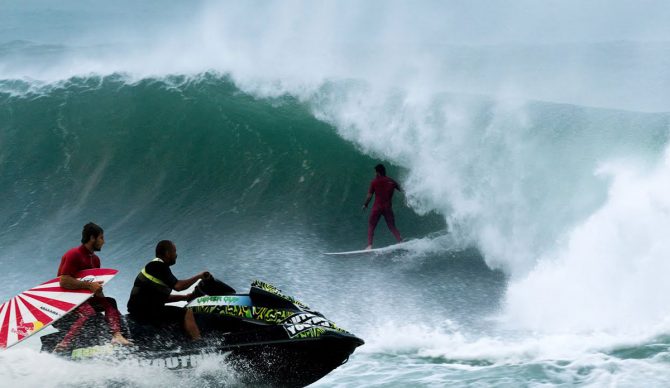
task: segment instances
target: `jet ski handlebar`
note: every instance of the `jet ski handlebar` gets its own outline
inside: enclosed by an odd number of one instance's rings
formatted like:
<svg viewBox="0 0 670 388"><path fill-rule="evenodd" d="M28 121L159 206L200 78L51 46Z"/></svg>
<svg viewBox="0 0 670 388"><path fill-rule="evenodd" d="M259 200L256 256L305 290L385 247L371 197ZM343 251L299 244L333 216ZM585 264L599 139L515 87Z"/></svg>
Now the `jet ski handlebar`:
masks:
<svg viewBox="0 0 670 388"><path fill-rule="evenodd" d="M206 271L205 275L199 283L196 286L191 296L192 299L203 296L222 296L234 294L236 293L235 289L228 285L222 281L217 279L210 273Z"/></svg>

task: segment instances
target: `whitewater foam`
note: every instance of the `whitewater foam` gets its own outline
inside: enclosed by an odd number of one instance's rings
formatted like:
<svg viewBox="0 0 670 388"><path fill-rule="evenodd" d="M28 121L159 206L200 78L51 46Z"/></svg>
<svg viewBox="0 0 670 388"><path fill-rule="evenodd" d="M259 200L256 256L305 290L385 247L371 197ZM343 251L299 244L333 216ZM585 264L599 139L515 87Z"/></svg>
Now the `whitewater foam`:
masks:
<svg viewBox="0 0 670 388"><path fill-rule="evenodd" d="M602 167L601 174L607 174L612 180L607 199L601 208L571 230L565 246L557 252L545 255L534 270L523 279L511 282L507 294L507 318L515 324L533 330L559 332L575 332L595 330L609 330L629 332L663 332L670 329L670 301L666 297L670 291L666 274L670 272L670 264L667 259L670 243L666 236L670 226L670 182L667 178L670 172L669 150L659 165L649 168L647 164L637 165L628 161L611 162Z"/></svg>

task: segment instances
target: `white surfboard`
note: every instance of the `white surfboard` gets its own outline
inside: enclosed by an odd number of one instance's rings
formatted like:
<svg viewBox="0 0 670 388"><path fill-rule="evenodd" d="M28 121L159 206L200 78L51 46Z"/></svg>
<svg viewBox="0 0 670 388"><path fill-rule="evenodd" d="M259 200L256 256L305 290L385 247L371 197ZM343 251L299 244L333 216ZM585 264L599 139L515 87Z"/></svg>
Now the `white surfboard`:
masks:
<svg viewBox="0 0 670 388"><path fill-rule="evenodd" d="M70 290L59 287L59 278L55 278L21 293L0 306L0 349L8 348L24 340L48 326L79 306L91 297L93 293L86 289ZM78 279L84 281L101 281L104 285L119 272L113 269L98 269L81 270L77 275Z"/></svg>
<svg viewBox="0 0 670 388"><path fill-rule="evenodd" d="M323 253L324 255L335 256L345 256L368 255L374 255L383 254L396 251L404 250L407 248L407 244L411 241L406 241L384 247L369 249L351 251L341 252L327 252Z"/></svg>

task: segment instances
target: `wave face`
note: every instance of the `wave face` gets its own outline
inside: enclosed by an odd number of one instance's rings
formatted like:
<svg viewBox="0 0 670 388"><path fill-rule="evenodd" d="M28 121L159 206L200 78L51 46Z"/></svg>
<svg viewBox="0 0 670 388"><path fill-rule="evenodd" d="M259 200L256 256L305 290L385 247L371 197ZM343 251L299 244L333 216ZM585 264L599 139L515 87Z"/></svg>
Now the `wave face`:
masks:
<svg viewBox="0 0 670 388"><path fill-rule="evenodd" d="M670 102L670 8L664 3L601 5L567 1L538 4L523 1L480 4L353 2L192 2L167 6L162 2L60 5L46 13L42 1L9 3L0 17L0 131L0 263L7 269L1 294L6 298L52 275L61 253L78 242L81 225L93 219L105 228L108 242L101 254L105 264L123 270L108 288L124 305L134 273L151 257L156 240L175 239L181 258L175 270L185 277L206 267L241 290L255 277L273 282L367 340L346 366L324 380L331 384L466 385L476 380L484 385L637 385L660 386L668 379L668 262L669 156ZM405 237L417 239L408 253L333 262L318 254L323 251L359 249L365 244L366 216L359 209L375 165L382 160L407 191L395 204L399 227ZM143 387L141 367L110 375L96 364L93 381ZM375 239L380 246L393 242L382 224ZM76 367L41 354L43 361L74 372ZM19 369L36 355L15 352ZM0 379L20 383L11 370ZM26 261L36 269L25 274ZM54 375L55 385L68 383Z"/></svg>
<svg viewBox="0 0 670 388"><path fill-rule="evenodd" d="M331 126L315 119L305 106L292 97L260 100L239 91L228 78L205 74L199 78L173 77L145 80L130 84L118 76L73 79L19 96L2 94L2 213L2 245L25 244L14 237L37 232L45 237L46 243L40 256L49 257L55 246L73 243L83 221L96 218L126 245L135 235L148 233L149 242L163 235L178 235L180 239L201 247L198 251L213 251L222 243L254 239L260 229L267 229L276 239L300 225L303 233L323 235L329 246L347 241L365 245L365 221L359 213L376 160L359 153L354 146L338 137ZM398 210L414 234L442 228L444 224L436 215L424 226L425 220L404 209ZM10 85L16 90L26 89L30 85L21 82ZM71 230L67 237L60 233Z"/></svg>

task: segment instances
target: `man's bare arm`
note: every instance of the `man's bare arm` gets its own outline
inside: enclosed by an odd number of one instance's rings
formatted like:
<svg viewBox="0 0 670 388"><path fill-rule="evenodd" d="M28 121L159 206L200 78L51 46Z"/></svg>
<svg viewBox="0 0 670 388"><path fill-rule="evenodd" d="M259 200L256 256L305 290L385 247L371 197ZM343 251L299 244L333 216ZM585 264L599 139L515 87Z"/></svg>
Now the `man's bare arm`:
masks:
<svg viewBox="0 0 670 388"><path fill-rule="evenodd" d="M86 289L94 293L101 295L102 293L102 282L87 282L81 281L69 275L61 275L59 283L62 288L74 290L79 289Z"/></svg>
<svg viewBox="0 0 670 388"><path fill-rule="evenodd" d="M174 289L177 291L182 291L188 288L200 279L208 278L210 276L209 272L205 271L191 278L182 280L178 280L175 284Z"/></svg>

